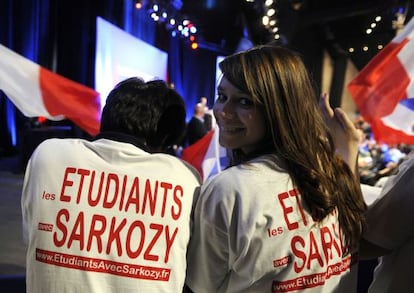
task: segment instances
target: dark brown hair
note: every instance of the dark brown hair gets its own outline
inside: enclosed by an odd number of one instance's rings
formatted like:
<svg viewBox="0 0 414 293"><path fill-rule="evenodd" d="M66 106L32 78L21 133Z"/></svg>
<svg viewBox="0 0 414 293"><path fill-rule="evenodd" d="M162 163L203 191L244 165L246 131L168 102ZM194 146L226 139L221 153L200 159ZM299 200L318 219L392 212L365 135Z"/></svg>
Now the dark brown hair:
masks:
<svg viewBox="0 0 414 293"><path fill-rule="evenodd" d="M339 223L345 237L344 253L348 253L357 247L364 225L364 213L366 208L358 181L346 163L336 154L332 138L323 120L317 104L317 97L302 59L298 54L287 48L264 45L225 58L220 64L220 68L224 75L231 83L244 92L249 94L257 106L261 108L265 116L268 134L265 148L255 153L255 157L263 152L272 154L282 161L293 180L295 185L301 193L314 219L320 221L337 209L339 216ZM251 158L251 154L247 155L238 150L233 150L234 163L242 163Z"/></svg>

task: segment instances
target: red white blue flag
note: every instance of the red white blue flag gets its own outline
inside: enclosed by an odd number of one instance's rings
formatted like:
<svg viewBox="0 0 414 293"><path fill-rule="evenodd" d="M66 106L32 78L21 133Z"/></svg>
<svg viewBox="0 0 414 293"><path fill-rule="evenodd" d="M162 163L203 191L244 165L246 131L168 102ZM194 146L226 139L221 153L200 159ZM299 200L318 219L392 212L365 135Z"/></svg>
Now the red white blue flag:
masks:
<svg viewBox="0 0 414 293"><path fill-rule="evenodd" d="M378 142L390 144L403 143L414 144L414 18L408 22L403 30L381 51L372 59L348 85L348 89L354 100L362 116L367 122L371 124L374 137Z"/></svg>
<svg viewBox="0 0 414 293"><path fill-rule="evenodd" d="M227 157L225 148L221 147L218 142L218 138L219 130L216 125L213 130L209 131L205 136L193 144L184 149L182 153L181 158L189 163L197 169L202 177L204 181L211 176L220 172L227 166Z"/></svg>
<svg viewBox="0 0 414 293"><path fill-rule="evenodd" d="M61 76L46 69L5 47L0 44L0 88L19 110L27 117L44 117L48 119L58 121L58 120L69 119L85 131L91 135L95 135L99 132L101 104L100 103L99 93L90 88Z"/></svg>

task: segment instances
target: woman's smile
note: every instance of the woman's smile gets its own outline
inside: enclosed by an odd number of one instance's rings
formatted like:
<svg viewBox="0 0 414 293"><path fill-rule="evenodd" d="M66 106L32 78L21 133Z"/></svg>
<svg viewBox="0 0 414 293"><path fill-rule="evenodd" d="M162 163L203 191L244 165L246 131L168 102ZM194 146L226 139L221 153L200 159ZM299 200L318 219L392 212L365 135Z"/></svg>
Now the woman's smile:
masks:
<svg viewBox="0 0 414 293"><path fill-rule="evenodd" d="M254 104L253 99L247 94L237 88L223 76L218 88L218 97L213 108L217 123L219 127L219 142L223 147L231 149L241 149L243 152L248 153L258 148L263 141L266 131L264 116L262 110Z"/></svg>

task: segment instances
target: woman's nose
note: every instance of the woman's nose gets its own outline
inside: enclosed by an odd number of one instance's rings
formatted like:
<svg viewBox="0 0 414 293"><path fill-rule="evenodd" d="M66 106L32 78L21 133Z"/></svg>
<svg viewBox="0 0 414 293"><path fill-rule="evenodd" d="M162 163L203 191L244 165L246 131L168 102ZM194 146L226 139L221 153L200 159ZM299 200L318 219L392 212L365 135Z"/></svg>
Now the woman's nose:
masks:
<svg viewBox="0 0 414 293"><path fill-rule="evenodd" d="M233 117L234 115L234 110L231 104L227 102L225 102L218 105L217 104L217 109L215 106L215 111L214 111L219 117L228 119Z"/></svg>

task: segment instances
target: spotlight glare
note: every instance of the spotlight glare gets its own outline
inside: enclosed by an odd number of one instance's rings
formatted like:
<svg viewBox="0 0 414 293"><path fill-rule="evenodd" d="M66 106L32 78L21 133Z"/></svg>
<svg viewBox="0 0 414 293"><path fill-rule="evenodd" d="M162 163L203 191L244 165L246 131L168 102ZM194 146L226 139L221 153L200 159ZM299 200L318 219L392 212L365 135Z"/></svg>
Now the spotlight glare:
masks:
<svg viewBox="0 0 414 293"><path fill-rule="evenodd" d="M269 9L267 12L267 16L271 17L272 16L276 13L275 9L271 8L273 9Z"/></svg>

